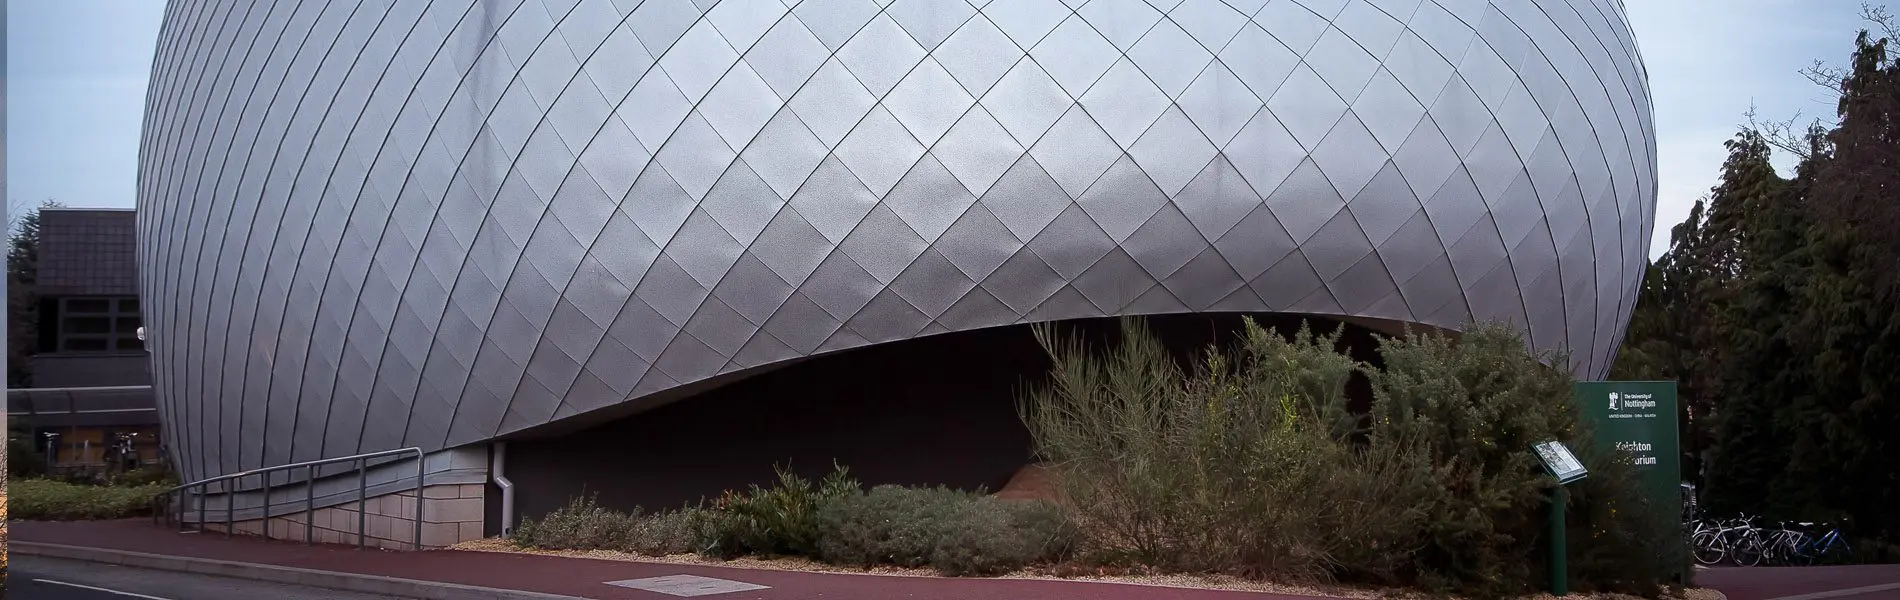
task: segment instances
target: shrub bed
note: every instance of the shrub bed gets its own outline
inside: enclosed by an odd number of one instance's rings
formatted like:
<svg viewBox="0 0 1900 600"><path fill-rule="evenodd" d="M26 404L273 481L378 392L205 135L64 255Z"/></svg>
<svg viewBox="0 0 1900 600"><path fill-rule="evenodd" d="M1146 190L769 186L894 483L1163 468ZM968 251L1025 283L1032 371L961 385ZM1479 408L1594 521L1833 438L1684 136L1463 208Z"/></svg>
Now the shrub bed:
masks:
<svg viewBox="0 0 1900 600"><path fill-rule="evenodd" d="M25 520L96 520L125 518L151 515L153 496L168 488L163 484L120 486L83 485L42 479L23 479L10 482L7 499L9 518Z"/></svg>
<svg viewBox="0 0 1900 600"><path fill-rule="evenodd" d="M817 556L819 540L818 514L829 502L859 492L860 486L841 465L816 485L785 468L777 468L778 483L771 487L752 486L745 492L727 492L692 519L700 553L711 557L728 558L746 555L775 556Z"/></svg>
<svg viewBox="0 0 1900 600"><path fill-rule="evenodd" d="M1220 573L1297 583L1344 581L1490 599L1534 593L1545 582L1544 497L1552 483L1530 453L1531 443L1557 438L1576 451L1592 475L1569 489L1572 590L1660 595L1665 574L1688 560L1673 524L1650 522L1631 469L1619 454L1601 450L1571 401L1572 385L1564 357L1529 353L1518 332L1502 325L1468 326L1458 341L1426 333L1381 340L1379 366L1360 363L1337 350L1339 337L1302 329L1290 339L1248 322L1232 347L1213 346L1185 365L1136 319L1128 319L1116 345L1095 349L1046 325L1036 335L1055 363L1051 384L1024 397L1022 417L1055 481L1061 503L997 499L978 492L885 486L865 490L841 467L816 483L781 469L775 485L727 493L708 505L649 515L617 513L583 498L538 521L525 521L512 538L517 545L554 549L613 549L649 555L693 551L709 557L802 556L846 566L930 567L949 575L996 575L1031 565L1121 566L1179 572ZM1344 390L1353 376L1365 377L1374 401L1354 411Z"/></svg>
<svg viewBox="0 0 1900 600"><path fill-rule="evenodd" d="M882 485L865 492L841 467L816 485L781 469L777 485L728 494L704 508L692 507L654 514L626 513L604 508L591 497L578 498L540 519L525 519L513 532L509 541L519 547L559 550L615 550L654 557L691 552L723 560L740 556L804 556L843 566L931 567L947 575L995 575L1062 558L1072 546L1076 535L1062 510L1042 501L1001 500L976 493Z"/></svg>
<svg viewBox="0 0 1900 600"><path fill-rule="evenodd" d="M1516 331L1498 324L1467 327L1459 341L1425 333L1381 341L1379 367L1359 363L1336 350L1338 338L1303 329L1289 340L1248 321L1233 348L1211 347L1192 365L1181 365L1137 319L1128 319L1115 346L1099 350L1044 325L1036 334L1056 364L1051 385L1027 398L1023 412L1040 453L1055 469L1093 559L1293 581L1338 580L1406 586L1478 597L1506 597L1534 592L1545 577L1542 499L1551 482L1528 451L1533 442L1557 438L1578 451L1592 475L1572 488L1572 589L1657 595L1667 566L1684 559L1670 525L1646 522L1632 472L1613 454L1598 451L1571 401L1573 379L1548 365L1569 364L1564 357L1531 354ZM1350 411L1345 388L1356 372L1369 378L1374 398L1369 411Z"/></svg>
<svg viewBox="0 0 1900 600"><path fill-rule="evenodd" d="M575 498L567 505L539 519L524 519L511 534L510 541L518 546L559 550L615 550L650 556L663 556L692 552L696 547L693 525L697 510L691 509L642 515L637 509L631 514L600 507L593 496Z"/></svg>
<svg viewBox="0 0 1900 600"><path fill-rule="evenodd" d="M859 566L890 565L905 567L931 567L946 575L994 575L1062 558L1073 544L1074 532L1061 509L1041 501L1004 500L956 490L876 486L867 493L836 498L819 512L819 557L828 563Z"/></svg>

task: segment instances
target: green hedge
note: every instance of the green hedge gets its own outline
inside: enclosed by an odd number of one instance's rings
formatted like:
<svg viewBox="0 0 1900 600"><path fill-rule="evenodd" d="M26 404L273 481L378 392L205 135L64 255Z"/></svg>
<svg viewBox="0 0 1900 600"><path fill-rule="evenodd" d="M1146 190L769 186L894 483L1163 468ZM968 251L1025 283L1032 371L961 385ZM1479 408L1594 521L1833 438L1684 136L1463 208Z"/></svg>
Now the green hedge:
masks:
<svg viewBox="0 0 1900 600"><path fill-rule="evenodd" d="M10 482L7 501L10 518L22 520L97 520L149 516L153 507L152 497L168 488L164 483L134 486L100 486L75 484L43 479L25 479Z"/></svg>

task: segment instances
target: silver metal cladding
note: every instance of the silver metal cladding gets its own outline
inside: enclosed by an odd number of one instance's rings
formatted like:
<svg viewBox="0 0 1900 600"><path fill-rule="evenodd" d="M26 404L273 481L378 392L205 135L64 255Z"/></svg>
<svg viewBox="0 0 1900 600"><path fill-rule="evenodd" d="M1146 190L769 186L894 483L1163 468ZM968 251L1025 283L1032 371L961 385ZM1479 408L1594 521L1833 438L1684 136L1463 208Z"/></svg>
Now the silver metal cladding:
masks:
<svg viewBox="0 0 1900 600"><path fill-rule="evenodd" d="M404 445L431 450L485 440L719 375L796 357L947 332L1062 318L1203 311L1257 311L1358 316L1455 328L1473 318L1514 322L1539 349L1570 349L1576 374L1602 375L1621 339L1647 256L1655 202L1655 140L1645 72L1619 0L317 0L267 3L173 0L160 38L145 119L139 203L141 276L164 423L189 478Z"/></svg>

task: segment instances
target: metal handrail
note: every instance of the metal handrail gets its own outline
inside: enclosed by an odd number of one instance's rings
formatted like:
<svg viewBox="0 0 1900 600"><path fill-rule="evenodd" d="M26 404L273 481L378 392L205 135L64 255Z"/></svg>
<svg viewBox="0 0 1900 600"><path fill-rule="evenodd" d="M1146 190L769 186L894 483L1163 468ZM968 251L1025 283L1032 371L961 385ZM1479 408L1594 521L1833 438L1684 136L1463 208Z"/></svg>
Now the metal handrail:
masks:
<svg viewBox="0 0 1900 600"><path fill-rule="evenodd" d="M425 468L424 452L418 447L404 448L273 466L214 477L179 485L154 495L154 524L158 523L161 512L168 522L172 522L172 496L177 495L180 521L186 509L185 494L196 488L198 518L195 531L203 533L206 516L205 498L209 484L231 481L239 483L246 477L259 476L262 483L261 523L264 537L270 539L270 493L272 486L270 473L305 468L305 545L311 544L314 537L314 492L315 472L319 466L354 461L358 478L357 509L358 549L365 548L367 513L367 472L369 460L386 457L413 454L416 460L413 547L422 550L422 540ZM225 485L225 536L230 537L235 529L236 485Z"/></svg>

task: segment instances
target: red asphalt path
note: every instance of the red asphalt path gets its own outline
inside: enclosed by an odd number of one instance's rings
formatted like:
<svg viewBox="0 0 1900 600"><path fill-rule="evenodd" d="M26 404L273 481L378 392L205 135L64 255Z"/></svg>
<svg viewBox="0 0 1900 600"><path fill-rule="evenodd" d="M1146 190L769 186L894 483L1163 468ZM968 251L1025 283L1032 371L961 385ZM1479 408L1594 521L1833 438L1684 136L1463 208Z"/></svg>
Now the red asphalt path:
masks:
<svg viewBox="0 0 1900 600"><path fill-rule="evenodd" d="M1795 567L1719 567L1698 571L1694 578L1697 585L1721 591L1730 600L1767 600L1894 585L1900 585L1900 565L1855 565L1849 566ZM1840 600L1900 600L1900 587L1829 597Z"/></svg>
<svg viewBox="0 0 1900 600"><path fill-rule="evenodd" d="M963 578L906 577L763 570L460 551L391 552L330 545L314 545L211 534L182 534L144 520L81 522L12 522L9 534L14 541L46 543L410 579L574 596L599 600L654 600L674 596L607 585L611 581L683 574L747 582L771 587L765 590L719 594L715 598L764 600L818 598L830 600L981 600L1004 599L1068 600L1312 600L1308 597L1246 592L1202 590L1072 581Z"/></svg>

